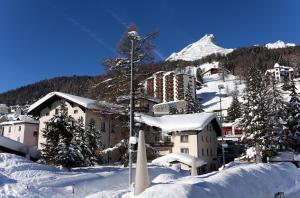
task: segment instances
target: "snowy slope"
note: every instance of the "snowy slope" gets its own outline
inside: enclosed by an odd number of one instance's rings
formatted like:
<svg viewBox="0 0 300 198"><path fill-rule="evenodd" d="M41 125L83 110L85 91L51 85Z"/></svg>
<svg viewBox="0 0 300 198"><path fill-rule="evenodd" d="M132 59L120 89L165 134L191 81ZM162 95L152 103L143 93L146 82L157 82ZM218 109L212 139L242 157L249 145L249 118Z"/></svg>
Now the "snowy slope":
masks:
<svg viewBox="0 0 300 198"><path fill-rule="evenodd" d="M227 54L233 51L233 49L226 49L219 46L215 43L213 34L206 34L206 35L196 42L189 45L177 53L173 53L165 60L176 61L174 60L179 60L192 61L200 59L203 57L213 54L218 53L223 54Z"/></svg>
<svg viewBox="0 0 300 198"><path fill-rule="evenodd" d="M231 93L234 91L235 84L236 84L239 92L239 100L242 101L241 97L245 88L245 84L236 77L236 76L228 74L225 78L225 82L222 80L220 75L218 74L214 74L212 75L203 77L204 82L203 87L196 92L198 96L202 99L201 101L203 108L206 112L212 112L220 109L220 96L218 86L219 84L223 84L225 88L221 90L222 104L222 109L227 109L229 108L232 101ZM225 115L226 117L226 112Z"/></svg>
<svg viewBox="0 0 300 198"><path fill-rule="evenodd" d="M286 43L280 40L277 41L273 43L269 43L264 46L267 47L269 49L275 49L279 48L292 47L296 46L296 44L292 43Z"/></svg>

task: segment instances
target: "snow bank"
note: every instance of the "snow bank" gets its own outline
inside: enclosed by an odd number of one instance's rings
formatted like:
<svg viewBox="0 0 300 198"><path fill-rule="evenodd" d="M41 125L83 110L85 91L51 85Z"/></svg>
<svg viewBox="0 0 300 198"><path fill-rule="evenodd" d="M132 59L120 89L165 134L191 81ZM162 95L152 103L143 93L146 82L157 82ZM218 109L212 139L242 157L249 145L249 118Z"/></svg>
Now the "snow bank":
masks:
<svg viewBox="0 0 300 198"><path fill-rule="evenodd" d="M33 197L46 198L51 197L62 198L69 197L82 198L97 193L97 197L111 197L115 195L118 197L128 192L128 169L120 166L100 166L72 169L72 171L68 171L51 166L33 162L25 158L11 154L4 153L0 153L0 197L7 197L11 198L18 197ZM150 181L162 174L175 174L174 178L182 177L182 173L179 173L171 169L164 167L151 165L153 166L149 166L149 171ZM133 172L135 172L135 168L133 166ZM74 195L73 192L73 186L74 188Z"/></svg>
<svg viewBox="0 0 300 198"><path fill-rule="evenodd" d="M192 164L193 156L189 155L190 154L178 153L171 153L166 155L165 155L156 159L152 161L152 164L161 165L165 165L166 163L179 162L183 163L187 165L192 166ZM199 167L203 166L203 165L207 164L206 162L198 158L196 158L196 166Z"/></svg>
<svg viewBox="0 0 300 198"><path fill-rule="evenodd" d="M196 177L186 177L164 184L157 184L150 187L138 197L154 197L158 198L173 197L182 197L196 198L200 197L211 198L221 198L228 197L232 198L249 197L261 198L274 197L275 192L283 192L287 195L300 190L300 172L295 166L289 163L269 164L256 164L241 164L225 169L222 171Z"/></svg>

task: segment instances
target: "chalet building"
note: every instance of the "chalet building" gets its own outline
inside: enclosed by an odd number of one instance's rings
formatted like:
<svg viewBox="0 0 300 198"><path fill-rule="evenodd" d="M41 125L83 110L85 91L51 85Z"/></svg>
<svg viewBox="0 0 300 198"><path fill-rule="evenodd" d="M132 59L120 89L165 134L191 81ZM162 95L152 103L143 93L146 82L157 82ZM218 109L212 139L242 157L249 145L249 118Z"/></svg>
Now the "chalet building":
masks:
<svg viewBox="0 0 300 198"><path fill-rule="evenodd" d="M147 115L143 114L139 114L135 116L136 121L137 121L153 128L159 128L164 136L169 135L172 144L171 153L182 153L190 155L196 157L196 159L200 159L206 163L199 169L199 173L204 173L216 170L219 166L220 162L217 151L218 149L218 144L217 137L221 135L221 129L218 121L214 113L209 113L201 112L203 113L187 114L166 115L159 117L154 117ZM147 129L144 129L146 132L147 134Z"/></svg>
<svg viewBox="0 0 300 198"><path fill-rule="evenodd" d="M281 82L285 81L286 80L291 81L293 79L294 75L294 69L290 67L286 66L282 66L277 63L275 63L274 68L275 69L271 69L267 70L265 74L268 76L269 75L275 78L276 81Z"/></svg>
<svg viewBox="0 0 300 198"><path fill-rule="evenodd" d="M161 102L165 102L183 100L185 99L185 94L187 90L188 86L189 86L193 97L195 97L196 93L195 77L192 76L188 74L182 73L177 73L173 71L168 72L160 71L159 71L152 76L146 80L144 85L146 94L153 97L158 98Z"/></svg>
<svg viewBox="0 0 300 198"><path fill-rule="evenodd" d="M126 129L124 129L120 121L113 116L117 114L121 111L122 107L118 105L113 104L103 101L98 101L90 99L68 94L59 92L51 92L30 106L27 114L33 115L39 117L38 148L41 149L41 143L45 143L45 139L42 136L42 131L47 127L46 124L53 116L59 112L59 107L63 102L66 106L69 115L76 119L83 119L84 126L88 126L91 121L94 121L96 129L102 132L102 142L106 148L114 145L123 139L127 137Z"/></svg>
<svg viewBox="0 0 300 198"><path fill-rule="evenodd" d="M24 144L29 145L34 145L36 146L38 142L38 133L39 125L38 127L39 122L30 117L26 116L22 116L17 119L18 120L8 121L0 123L1 128L0 135L11 139Z"/></svg>

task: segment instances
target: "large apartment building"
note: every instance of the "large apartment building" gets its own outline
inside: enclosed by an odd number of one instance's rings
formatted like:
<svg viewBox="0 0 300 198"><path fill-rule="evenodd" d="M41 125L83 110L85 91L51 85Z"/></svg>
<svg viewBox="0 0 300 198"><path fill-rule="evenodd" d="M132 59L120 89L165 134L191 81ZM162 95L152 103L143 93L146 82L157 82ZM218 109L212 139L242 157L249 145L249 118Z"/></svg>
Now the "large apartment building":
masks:
<svg viewBox="0 0 300 198"><path fill-rule="evenodd" d="M167 72L161 71L159 71L152 75L150 78L146 79L145 84L145 90L147 95L152 96L159 99L161 102L165 102L174 101L184 100L185 94L188 88L189 87L194 98L195 96L195 78L192 76L188 74L183 73L179 73L172 71Z"/></svg>

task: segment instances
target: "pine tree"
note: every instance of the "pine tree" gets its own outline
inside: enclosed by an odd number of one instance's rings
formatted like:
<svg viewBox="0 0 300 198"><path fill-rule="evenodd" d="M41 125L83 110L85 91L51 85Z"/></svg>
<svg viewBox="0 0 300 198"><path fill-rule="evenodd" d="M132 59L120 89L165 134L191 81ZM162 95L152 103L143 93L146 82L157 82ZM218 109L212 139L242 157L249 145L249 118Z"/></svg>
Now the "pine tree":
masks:
<svg viewBox="0 0 300 198"><path fill-rule="evenodd" d="M242 115L241 104L238 99L238 91L236 83L235 85L235 89L233 93L232 94L232 102L230 106L227 111L228 113L228 117L227 115L226 121L230 122L234 122L236 119L241 117Z"/></svg>
<svg viewBox="0 0 300 198"><path fill-rule="evenodd" d="M198 113L202 111L199 99L195 96L195 98L193 97L191 88L189 83L188 83L185 93L185 100L187 103L185 111L185 113L189 114L194 113Z"/></svg>
<svg viewBox="0 0 300 198"><path fill-rule="evenodd" d="M91 120L88 125L86 130L85 131L85 144L88 145L88 149L89 153L87 153L88 158L91 164L95 164L100 162L99 155L99 151L103 149L104 147L102 141L102 136L100 130L97 130L95 126L95 121L93 120Z"/></svg>
<svg viewBox="0 0 300 198"><path fill-rule="evenodd" d="M299 152L300 150L300 102L299 95L296 90L298 90L297 89L293 80L289 85L290 97L291 97L287 105L287 120L285 134L287 146L287 149Z"/></svg>
<svg viewBox="0 0 300 198"><path fill-rule="evenodd" d="M84 129L83 128L83 124L75 120L75 119L68 115L67 108L63 101L59 108L59 113L55 115L46 123L47 127L43 131L43 136L46 140L45 144L42 144L43 147L42 152L42 159L49 163L56 165L60 165L64 167L69 169L73 167L86 165L86 161L85 156L87 146L84 145L83 136Z"/></svg>
<svg viewBox="0 0 300 198"><path fill-rule="evenodd" d="M227 115L226 121L230 122L234 122L236 119L241 117L242 115L241 108L241 104L238 99L238 96L237 95L233 95L232 98L232 102L230 106L227 111L228 113L228 117Z"/></svg>
<svg viewBox="0 0 300 198"><path fill-rule="evenodd" d="M247 148L254 147L258 143L262 148L263 156L268 156L273 155L269 152L271 146L268 141L272 133L272 127L270 124L268 116L270 109L269 103L270 99L270 95L268 87L266 82L264 81L263 76L257 69L255 66L250 67L246 84L246 88L245 93L243 97L245 102L243 106L242 125L245 132L245 136L242 141L245 143Z"/></svg>
<svg viewBox="0 0 300 198"><path fill-rule="evenodd" d="M272 128L272 132L267 140L268 140L268 145L270 146L270 150L272 150L272 152L276 152L284 150L286 146L286 142L285 140L286 138L284 132L284 126L286 123L286 105L277 86L277 84L274 78L271 78L269 84L270 95L269 102L268 101L270 108L268 115L269 124Z"/></svg>

